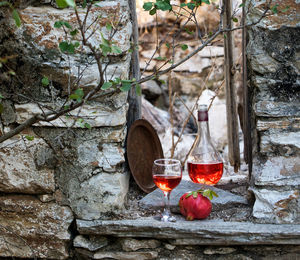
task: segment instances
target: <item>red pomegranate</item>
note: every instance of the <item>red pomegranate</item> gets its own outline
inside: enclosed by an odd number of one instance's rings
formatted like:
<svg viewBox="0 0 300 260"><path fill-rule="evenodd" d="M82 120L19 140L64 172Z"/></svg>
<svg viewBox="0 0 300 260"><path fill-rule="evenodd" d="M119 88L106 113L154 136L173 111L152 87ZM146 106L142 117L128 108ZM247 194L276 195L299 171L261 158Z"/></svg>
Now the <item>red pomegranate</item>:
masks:
<svg viewBox="0 0 300 260"><path fill-rule="evenodd" d="M212 206L212 204L210 200L214 196L218 197L218 196L214 191L210 190L206 189L208 190L200 190L184 193L186 194L182 195L179 201L179 205L180 209L182 215L186 217L186 220L203 219L207 218L211 212Z"/></svg>

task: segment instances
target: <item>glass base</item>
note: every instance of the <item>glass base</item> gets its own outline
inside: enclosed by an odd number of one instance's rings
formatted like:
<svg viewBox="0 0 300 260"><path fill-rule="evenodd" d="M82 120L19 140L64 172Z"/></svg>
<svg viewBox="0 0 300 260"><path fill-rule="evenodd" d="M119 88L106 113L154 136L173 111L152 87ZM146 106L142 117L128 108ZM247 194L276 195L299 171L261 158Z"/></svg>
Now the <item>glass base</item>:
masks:
<svg viewBox="0 0 300 260"><path fill-rule="evenodd" d="M176 218L172 215L163 215L160 217L160 221L165 222L176 222Z"/></svg>

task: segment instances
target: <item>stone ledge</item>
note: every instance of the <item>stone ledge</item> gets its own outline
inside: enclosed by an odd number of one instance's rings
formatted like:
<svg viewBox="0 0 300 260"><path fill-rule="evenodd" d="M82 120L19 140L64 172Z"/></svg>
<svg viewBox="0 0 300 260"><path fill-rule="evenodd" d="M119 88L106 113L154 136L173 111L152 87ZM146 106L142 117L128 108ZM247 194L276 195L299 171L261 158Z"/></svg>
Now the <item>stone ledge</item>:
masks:
<svg viewBox="0 0 300 260"><path fill-rule="evenodd" d="M300 244L300 225L290 224L283 224L279 225L271 224L259 224L248 222L226 222L219 220L185 221L181 216L177 216L177 223L166 223L158 221L151 217L129 220L99 220L93 221L77 220L77 227L80 234L99 235L109 235L119 237L138 237L162 239L171 239L174 244L180 244L209 245L237 245L282 244L289 244L293 245Z"/></svg>

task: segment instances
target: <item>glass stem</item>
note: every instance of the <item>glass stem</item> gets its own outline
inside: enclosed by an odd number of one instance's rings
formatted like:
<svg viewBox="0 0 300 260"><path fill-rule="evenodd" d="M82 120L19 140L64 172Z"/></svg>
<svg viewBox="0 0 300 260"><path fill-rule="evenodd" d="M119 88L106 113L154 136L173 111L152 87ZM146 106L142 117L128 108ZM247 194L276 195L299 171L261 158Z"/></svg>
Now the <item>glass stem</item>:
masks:
<svg viewBox="0 0 300 260"><path fill-rule="evenodd" d="M164 202L165 204L164 209L164 213L162 214L170 216L171 215L170 210L170 192L164 191L163 190L164 196Z"/></svg>

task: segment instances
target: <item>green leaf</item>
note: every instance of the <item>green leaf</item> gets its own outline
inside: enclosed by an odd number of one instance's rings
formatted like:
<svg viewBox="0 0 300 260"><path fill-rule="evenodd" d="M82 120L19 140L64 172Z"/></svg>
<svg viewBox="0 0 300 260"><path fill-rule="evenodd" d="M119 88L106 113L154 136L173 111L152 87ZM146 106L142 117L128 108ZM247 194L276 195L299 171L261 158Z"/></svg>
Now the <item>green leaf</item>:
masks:
<svg viewBox="0 0 300 260"><path fill-rule="evenodd" d="M160 57L156 57L155 60L162 61L164 61L168 58L164 57L158 56Z"/></svg>
<svg viewBox="0 0 300 260"><path fill-rule="evenodd" d="M111 51L114 53L121 54L122 52L122 50L120 49L121 48L115 45L112 45L111 47Z"/></svg>
<svg viewBox="0 0 300 260"><path fill-rule="evenodd" d="M195 33L191 31L190 32L188 28L184 28L184 29L187 33L191 35L192 34L193 34Z"/></svg>
<svg viewBox="0 0 300 260"><path fill-rule="evenodd" d="M198 197L198 192L197 191L193 191L192 194L195 199Z"/></svg>
<svg viewBox="0 0 300 260"><path fill-rule="evenodd" d="M128 80L123 80L122 79L121 84L122 82L120 90L123 91L129 91L131 87L132 83L127 81Z"/></svg>
<svg viewBox="0 0 300 260"><path fill-rule="evenodd" d="M69 97L69 99L74 100L78 100L79 96L75 94L71 94Z"/></svg>
<svg viewBox="0 0 300 260"><path fill-rule="evenodd" d="M275 5L271 8L271 11L275 14L279 13L278 12L278 6L280 5L277 4Z"/></svg>
<svg viewBox="0 0 300 260"><path fill-rule="evenodd" d="M112 82L106 82L102 85L101 89L104 90L108 89L108 88L112 87L113 83L112 85Z"/></svg>
<svg viewBox="0 0 300 260"><path fill-rule="evenodd" d="M68 7L68 5L65 0L56 0L56 3L59 8L64 8Z"/></svg>
<svg viewBox="0 0 300 260"><path fill-rule="evenodd" d="M12 16L15 21L16 26L19 27L21 26L21 20L19 15L16 9L13 9L12 14Z"/></svg>
<svg viewBox="0 0 300 260"><path fill-rule="evenodd" d="M111 51L111 47L106 45L100 44L100 48L102 52L102 55L106 57L108 53L112 52Z"/></svg>
<svg viewBox="0 0 300 260"><path fill-rule="evenodd" d="M202 2L208 4L209 6L210 2L209 0L208 0L202 0Z"/></svg>
<svg viewBox="0 0 300 260"><path fill-rule="evenodd" d="M107 21L106 25L106 29L109 31L113 30L112 29L112 26L110 22L109 24Z"/></svg>
<svg viewBox="0 0 300 260"><path fill-rule="evenodd" d="M3 99L4 98L0 93L0 99Z"/></svg>
<svg viewBox="0 0 300 260"><path fill-rule="evenodd" d="M170 1L164 0L157 0L155 4L155 7L159 10L166 11L170 10L168 11L172 10L172 4L171 6Z"/></svg>
<svg viewBox="0 0 300 260"><path fill-rule="evenodd" d="M142 89L140 84L136 84L135 88L137 96L141 96L142 93Z"/></svg>
<svg viewBox="0 0 300 260"><path fill-rule="evenodd" d="M189 192L185 197L186 199L192 195L192 192Z"/></svg>
<svg viewBox="0 0 300 260"><path fill-rule="evenodd" d="M283 10L282 8L282 12L287 12L289 10L290 6L286 6Z"/></svg>
<svg viewBox="0 0 300 260"><path fill-rule="evenodd" d="M76 5L74 0L64 0L68 6L75 8L76 8Z"/></svg>
<svg viewBox="0 0 300 260"><path fill-rule="evenodd" d="M148 13L151 15L157 14L156 13L156 8L154 8Z"/></svg>
<svg viewBox="0 0 300 260"><path fill-rule="evenodd" d="M90 124L85 122L84 125L85 128L91 129L91 125Z"/></svg>
<svg viewBox="0 0 300 260"><path fill-rule="evenodd" d="M238 18L234 17L232 17L233 22L237 22L236 23L238 22Z"/></svg>
<svg viewBox="0 0 300 260"><path fill-rule="evenodd" d="M121 79L118 77L116 77L114 81L117 85L118 84L121 83Z"/></svg>
<svg viewBox="0 0 300 260"><path fill-rule="evenodd" d="M242 2L239 6L239 8L244 7L246 5L243 3Z"/></svg>
<svg viewBox="0 0 300 260"><path fill-rule="evenodd" d="M78 98L77 99L78 102L81 102L83 97L84 97L84 92L82 88L77 89L75 90L75 94Z"/></svg>
<svg viewBox="0 0 300 260"><path fill-rule="evenodd" d="M45 76L43 77L41 82L43 86L48 86L49 84L49 79Z"/></svg>
<svg viewBox="0 0 300 260"><path fill-rule="evenodd" d="M168 43L165 44L167 48L170 48L170 44Z"/></svg>
<svg viewBox="0 0 300 260"><path fill-rule="evenodd" d="M224 36L224 39L227 39L227 36L225 32L223 36Z"/></svg>
<svg viewBox="0 0 300 260"><path fill-rule="evenodd" d="M54 27L57 28L61 28L63 24L62 21L57 21L54 23Z"/></svg>
<svg viewBox="0 0 300 260"><path fill-rule="evenodd" d="M26 135L25 138L29 141L33 141L34 140L34 136L32 136Z"/></svg>
<svg viewBox="0 0 300 260"><path fill-rule="evenodd" d="M66 52L68 49L68 43L69 42L63 41L59 43L59 47L62 52Z"/></svg>
<svg viewBox="0 0 300 260"><path fill-rule="evenodd" d="M77 48L81 45L80 44L77 40L75 43L74 41L74 47Z"/></svg>
<svg viewBox="0 0 300 260"><path fill-rule="evenodd" d="M150 11L152 9L153 3L151 2L146 2L145 4L144 2L143 9L146 11Z"/></svg>
<svg viewBox="0 0 300 260"><path fill-rule="evenodd" d="M182 44L180 45L182 50L187 50L188 49L188 45L184 44Z"/></svg>
<svg viewBox="0 0 300 260"><path fill-rule="evenodd" d="M71 37L72 36L76 36L74 35L78 34L79 31L76 29L74 29L74 30L70 32Z"/></svg>
<svg viewBox="0 0 300 260"><path fill-rule="evenodd" d="M187 7L191 10L192 10L196 7L194 3L187 3Z"/></svg>
<svg viewBox="0 0 300 260"><path fill-rule="evenodd" d="M87 4L87 0L84 0L82 4L82 7L83 9L86 8Z"/></svg>

